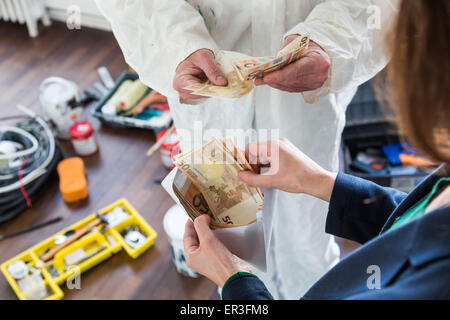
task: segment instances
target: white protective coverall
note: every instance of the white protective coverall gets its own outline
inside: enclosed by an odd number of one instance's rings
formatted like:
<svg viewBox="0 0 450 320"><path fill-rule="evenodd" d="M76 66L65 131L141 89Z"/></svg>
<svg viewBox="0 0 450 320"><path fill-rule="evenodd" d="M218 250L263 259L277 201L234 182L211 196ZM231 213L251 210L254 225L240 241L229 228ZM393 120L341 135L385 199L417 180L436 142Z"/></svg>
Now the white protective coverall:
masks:
<svg viewBox="0 0 450 320"><path fill-rule="evenodd" d="M387 59L383 46L384 37L396 10L392 0L191 0L96 0L98 7L111 23L113 31L123 51L127 63L137 71L142 81L168 97L175 124L178 129L193 130L195 120L202 121L203 130L210 129L279 129L279 135L288 139L327 170L337 171L340 139L345 123L345 111L356 91L357 86L370 79L387 65ZM331 59L330 78L322 88L305 94L286 93L266 86L258 87L250 94L238 100L212 98L194 106L181 103L177 92L173 89L172 85L177 65L198 49L238 51L251 56L274 56L281 48L284 38L291 34L307 34L327 52ZM338 261L339 251L332 236L325 234L327 206L325 202L303 195L295 195L277 191L265 193L265 201L273 201L276 212L267 273L258 273L276 298L298 299L316 281ZM187 137L182 137L182 150L191 147ZM308 105L304 99L316 102Z"/></svg>

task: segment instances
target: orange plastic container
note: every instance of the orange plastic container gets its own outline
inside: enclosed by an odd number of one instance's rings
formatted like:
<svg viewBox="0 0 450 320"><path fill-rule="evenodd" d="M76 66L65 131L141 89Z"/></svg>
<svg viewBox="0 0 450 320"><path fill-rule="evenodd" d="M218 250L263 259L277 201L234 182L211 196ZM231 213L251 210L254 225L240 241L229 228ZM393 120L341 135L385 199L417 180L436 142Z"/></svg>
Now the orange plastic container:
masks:
<svg viewBox="0 0 450 320"><path fill-rule="evenodd" d="M85 175L85 168L84 163L82 159L78 157L74 157L62 161L58 164L57 169L60 180L60 188L64 200L69 203L78 201L87 198L88 194L88 190L87 183Z"/></svg>

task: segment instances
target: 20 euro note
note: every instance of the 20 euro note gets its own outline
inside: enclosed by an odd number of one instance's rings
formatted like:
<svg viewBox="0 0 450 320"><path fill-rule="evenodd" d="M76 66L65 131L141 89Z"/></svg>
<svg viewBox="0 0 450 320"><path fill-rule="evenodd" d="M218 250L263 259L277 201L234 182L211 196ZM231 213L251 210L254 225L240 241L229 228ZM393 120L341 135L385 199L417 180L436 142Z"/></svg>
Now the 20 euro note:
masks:
<svg viewBox="0 0 450 320"><path fill-rule="evenodd" d="M248 225L255 222L257 213L262 210L263 198L259 189L249 187L239 179L238 175L244 168L233 156L232 152L224 146L224 142L220 140L214 139L209 143L184 154L179 155L175 160L175 163L178 168L195 186L201 194L206 204L213 221L221 227L232 227ZM186 199L194 197L183 195L188 193L190 187L185 181L183 186L178 183L177 190L184 189L181 193L186 201L191 203L193 208L200 202L195 203Z"/></svg>

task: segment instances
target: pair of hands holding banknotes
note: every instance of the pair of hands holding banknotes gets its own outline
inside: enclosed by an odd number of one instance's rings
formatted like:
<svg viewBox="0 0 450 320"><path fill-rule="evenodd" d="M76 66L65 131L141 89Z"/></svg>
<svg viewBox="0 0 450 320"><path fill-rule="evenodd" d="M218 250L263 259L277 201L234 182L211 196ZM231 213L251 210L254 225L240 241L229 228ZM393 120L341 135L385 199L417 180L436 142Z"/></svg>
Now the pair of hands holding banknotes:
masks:
<svg viewBox="0 0 450 320"><path fill-rule="evenodd" d="M255 172L244 171L239 174L240 179L252 187L273 188L292 193L304 193L329 202L337 175L326 170L309 158L286 139L272 141L247 144L245 155ZM250 267L236 258L213 233L210 228L210 217L205 214L192 221L188 220L185 231L184 240L184 246L187 265L201 274L209 278L221 288L232 275L238 272L252 272Z"/></svg>
<svg viewBox="0 0 450 320"><path fill-rule="evenodd" d="M256 79L255 86L266 85L282 91L295 93L311 91L322 87L327 80L331 63L328 54L318 45L314 42L310 41L308 50L306 54L302 59L290 64L282 69L268 74L264 78ZM179 92L180 98L189 100L192 99L199 99L205 97L194 95L191 90L185 89L190 86L210 80L214 86L227 86L227 80L225 76L216 64L214 53L208 49L200 49L192 54L179 65L177 69L173 84L174 89ZM300 35L293 35L286 38L282 47L283 49Z"/></svg>
<svg viewBox="0 0 450 320"><path fill-rule="evenodd" d="M247 145L246 156L255 172L241 172L239 178L250 186L268 188L276 188L287 192L308 194L326 201L330 199L336 175L325 170L310 159L288 141L282 140ZM215 236L209 227L210 219L208 215L202 215L193 222L189 220L186 225L184 242L187 265L191 268L215 282L219 287L223 286L230 276L238 272L252 272L251 268L237 259ZM311 40L308 50L304 57L278 71L273 72L255 81L255 86L266 85L279 90L289 92L305 92L320 88L327 81L330 65L330 58L322 48ZM178 91L182 99L198 99L204 97L195 95L186 87L209 80L216 86L227 86L227 79L216 64L213 52L207 49L201 49L192 54L178 66L173 83L174 89ZM298 35L286 37L283 48L296 39ZM277 156L273 157L271 150L277 149ZM266 171L261 175L261 169Z"/></svg>

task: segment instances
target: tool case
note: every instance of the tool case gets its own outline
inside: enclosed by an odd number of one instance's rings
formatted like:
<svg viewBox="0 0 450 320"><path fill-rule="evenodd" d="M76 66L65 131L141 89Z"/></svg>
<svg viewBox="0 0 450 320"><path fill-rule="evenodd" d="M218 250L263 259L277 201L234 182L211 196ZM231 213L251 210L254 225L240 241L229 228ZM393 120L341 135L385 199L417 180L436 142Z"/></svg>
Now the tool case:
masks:
<svg viewBox="0 0 450 320"><path fill-rule="evenodd" d="M92 111L92 115L97 118L103 123L111 126L127 128L136 128L149 129L153 131L157 134L161 131L167 128L172 120L171 116L169 111L165 111L162 116L163 120L159 126L152 125L146 120L142 120L121 115L108 115L103 113L102 110L103 107L111 98L126 80L136 81L139 78L137 74L133 72L129 71L125 71L119 78L116 82L115 86L109 92L106 96L102 98ZM150 93L152 89L150 87L146 93Z"/></svg>
<svg viewBox="0 0 450 320"><path fill-rule="evenodd" d="M429 173L419 171L412 173L365 173L352 169L352 162L358 153L370 148L381 150L383 145L397 144L402 142L395 124L392 120L394 116L392 112L389 108L382 108L373 88L372 80L360 86L354 98L348 107L346 113L346 125L342 137L342 142L341 167L346 173L372 181L383 186L396 188L406 192L408 192L424 179ZM387 100L381 103L387 105Z"/></svg>
<svg viewBox="0 0 450 320"><path fill-rule="evenodd" d="M107 259L116 253L124 249L131 258L137 258L153 244L158 234L152 228L126 199L121 199L101 210L97 214L93 214L55 234L4 263L0 267L2 272L20 300L30 300L29 295L21 289L20 281L29 277L39 274L45 286L46 296L41 298L47 300L58 300L63 298L64 294L61 287L67 280L88 270ZM44 263L40 258L57 245L58 239L92 224L99 216L101 214L103 219L107 220L108 224L100 225L58 251L50 262ZM20 279L10 273L11 265L17 262L30 271ZM140 240L135 243L126 238L128 234L126 230L139 230ZM76 263L76 253L80 252L80 248L85 256Z"/></svg>

